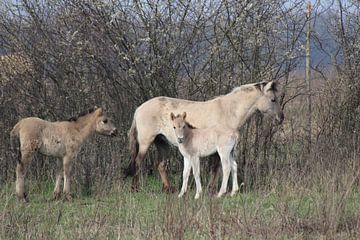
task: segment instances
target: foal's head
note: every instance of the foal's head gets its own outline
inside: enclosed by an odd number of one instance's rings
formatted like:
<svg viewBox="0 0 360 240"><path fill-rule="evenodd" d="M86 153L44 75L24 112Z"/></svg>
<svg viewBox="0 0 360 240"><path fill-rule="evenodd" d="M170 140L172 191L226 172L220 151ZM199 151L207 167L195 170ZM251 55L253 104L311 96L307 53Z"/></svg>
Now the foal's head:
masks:
<svg viewBox="0 0 360 240"><path fill-rule="evenodd" d="M100 134L103 135L112 136L116 136L117 134L117 129L112 122L107 116L105 112L104 112L102 108L97 108L94 113L95 115L96 121L95 119L96 123L95 131Z"/></svg>
<svg viewBox="0 0 360 240"><path fill-rule="evenodd" d="M255 85L255 86L261 93L262 94L258 100L256 104L258 110L265 115L269 115L274 117L278 124L282 123L284 119L284 115L281 107L275 93L276 93L277 89L276 88L277 83L272 81L270 82L262 82Z"/></svg>
<svg viewBox="0 0 360 240"><path fill-rule="evenodd" d="M175 116L174 113L171 112L170 116L173 124L173 126L178 143L180 144L184 142L186 135L186 131L189 127L185 120L186 116L186 112L185 112L181 115L179 114Z"/></svg>

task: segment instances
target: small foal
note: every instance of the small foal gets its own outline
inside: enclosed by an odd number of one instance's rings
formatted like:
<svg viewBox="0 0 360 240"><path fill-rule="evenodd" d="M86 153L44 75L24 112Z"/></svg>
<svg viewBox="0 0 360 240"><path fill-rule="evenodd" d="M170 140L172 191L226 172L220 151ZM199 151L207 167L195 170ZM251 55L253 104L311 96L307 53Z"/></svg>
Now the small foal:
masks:
<svg viewBox="0 0 360 240"><path fill-rule="evenodd" d="M87 112L83 113L78 117L69 119L68 121L49 122L39 118L33 117L25 118L21 120L15 125L10 134L12 148L14 149L17 154L16 181L16 195L19 200L28 201L27 195L25 189L24 183L26 171L32 160L34 155L38 152L44 155L58 157L58 162L63 164L63 172L59 168L56 175L56 182L54 192L54 199L59 199L61 194L60 187L62 178L64 175L64 200L70 200L70 179L72 164L85 141L91 137L95 133L110 136L116 136L117 129L107 116L103 109L95 107Z"/></svg>
<svg viewBox="0 0 360 240"><path fill-rule="evenodd" d="M231 169L233 183L232 186L231 197L239 190L237 178L237 165L235 161L234 156L239 137L237 132L227 129L221 128L220 126L211 128L197 129L193 127L185 121L186 116L186 112L182 113L184 114L175 116L172 112L170 115L177 140L179 144L179 149L184 158L183 182L180 194L177 196L182 197L185 192L186 192L191 168L192 168L196 184L196 192L195 199L199 198L202 191L200 176L200 157L208 156L218 152L222 163L223 177L221 187L216 197L221 197L226 192L230 171Z"/></svg>

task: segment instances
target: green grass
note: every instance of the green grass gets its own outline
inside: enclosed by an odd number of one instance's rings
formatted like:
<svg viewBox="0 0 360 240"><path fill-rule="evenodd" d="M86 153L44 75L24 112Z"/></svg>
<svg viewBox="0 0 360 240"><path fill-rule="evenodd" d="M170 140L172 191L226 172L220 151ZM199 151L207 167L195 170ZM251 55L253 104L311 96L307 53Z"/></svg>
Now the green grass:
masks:
<svg viewBox="0 0 360 240"><path fill-rule="evenodd" d="M129 192L129 183L119 182L110 189L99 186L94 190L95 194L88 196L75 195L72 202L51 201L53 182L28 182L30 202L25 204L17 202L14 196L14 183L9 183L0 189L0 239L262 239L266 238L275 239L317 239L323 237L333 237L337 239L360 238L360 192L354 188L346 198L342 209L336 210L341 200L341 191L328 194L327 189L321 190L317 187L311 188L286 185L273 186L273 188L240 193L233 197L225 197L221 199L213 199L205 193L199 201L193 200L194 194L193 188L183 199L178 199L176 194L169 195L161 192L161 187L157 178L147 178L141 191L137 193Z"/></svg>

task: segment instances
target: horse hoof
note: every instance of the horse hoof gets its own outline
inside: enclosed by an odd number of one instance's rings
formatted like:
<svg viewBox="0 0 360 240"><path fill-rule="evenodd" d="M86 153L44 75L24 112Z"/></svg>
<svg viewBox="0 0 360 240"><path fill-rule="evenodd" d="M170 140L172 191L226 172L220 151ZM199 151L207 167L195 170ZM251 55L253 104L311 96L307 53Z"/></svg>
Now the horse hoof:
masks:
<svg viewBox="0 0 360 240"><path fill-rule="evenodd" d="M28 203L29 201L27 193L24 193L21 195L16 194L17 200L20 202Z"/></svg>
<svg viewBox="0 0 360 240"><path fill-rule="evenodd" d="M209 194L211 195L215 195L217 191L216 192L216 188L214 188L210 187L209 190Z"/></svg>
<svg viewBox="0 0 360 240"><path fill-rule="evenodd" d="M164 192L167 193L175 193L176 191L175 187L171 186L165 186L163 189Z"/></svg>
<svg viewBox="0 0 360 240"><path fill-rule="evenodd" d="M69 194L65 194L63 200L63 202L71 201L72 199L71 195Z"/></svg>
<svg viewBox="0 0 360 240"><path fill-rule="evenodd" d="M131 188L131 192L139 192L139 187L137 186L133 186L132 184Z"/></svg>
<svg viewBox="0 0 360 240"><path fill-rule="evenodd" d="M237 193L237 191L233 192L231 192L230 195L232 197L236 195Z"/></svg>
<svg viewBox="0 0 360 240"><path fill-rule="evenodd" d="M138 192L140 188L139 185L139 183L135 181L133 181L131 185L131 191L134 192Z"/></svg>
<svg viewBox="0 0 360 240"><path fill-rule="evenodd" d="M213 197L216 196L216 191L207 190L209 191L207 192L209 197Z"/></svg>
<svg viewBox="0 0 360 240"><path fill-rule="evenodd" d="M221 198L224 194L224 193L219 194L221 193L217 194L216 197L217 199Z"/></svg>
<svg viewBox="0 0 360 240"><path fill-rule="evenodd" d="M217 191L216 188L208 188L208 192L209 196L213 196L216 195Z"/></svg>
<svg viewBox="0 0 360 240"><path fill-rule="evenodd" d="M59 192L55 192L54 191L53 196L52 200L54 201L57 201L61 199L61 193Z"/></svg>

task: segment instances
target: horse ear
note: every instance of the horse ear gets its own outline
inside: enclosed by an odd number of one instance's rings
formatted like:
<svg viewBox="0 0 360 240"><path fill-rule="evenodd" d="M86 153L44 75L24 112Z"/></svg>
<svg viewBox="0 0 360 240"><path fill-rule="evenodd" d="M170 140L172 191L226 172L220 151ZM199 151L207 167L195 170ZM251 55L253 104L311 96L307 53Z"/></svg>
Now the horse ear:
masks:
<svg viewBox="0 0 360 240"><path fill-rule="evenodd" d="M175 119L175 116L173 112L171 112L170 116L172 121Z"/></svg>
<svg viewBox="0 0 360 240"><path fill-rule="evenodd" d="M275 93L276 92L278 91L278 87L279 83L278 81L272 81L273 85L272 84L272 89Z"/></svg>
<svg viewBox="0 0 360 240"><path fill-rule="evenodd" d="M183 119L187 118L186 117L186 112L184 112L182 116Z"/></svg>
<svg viewBox="0 0 360 240"><path fill-rule="evenodd" d="M101 108L96 108L97 114L99 116L103 115L103 109Z"/></svg>
<svg viewBox="0 0 360 240"><path fill-rule="evenodd" d="M264 91L272 91L276 92L277 90L277 82L273 81L272 81L268 83L267 83L264 89Z"/></svg>

